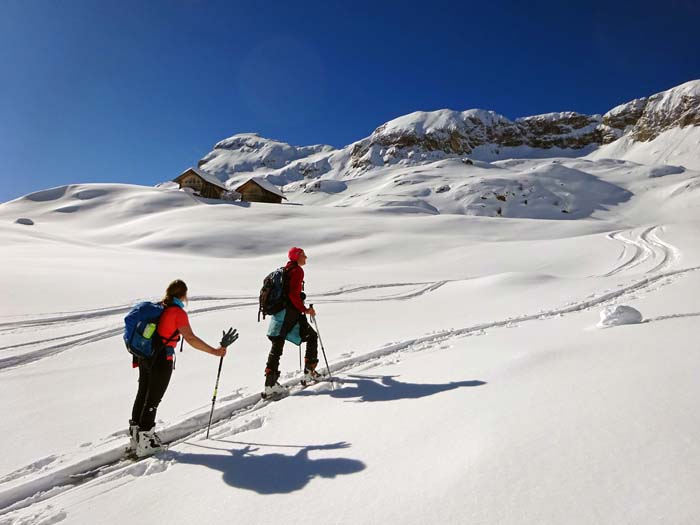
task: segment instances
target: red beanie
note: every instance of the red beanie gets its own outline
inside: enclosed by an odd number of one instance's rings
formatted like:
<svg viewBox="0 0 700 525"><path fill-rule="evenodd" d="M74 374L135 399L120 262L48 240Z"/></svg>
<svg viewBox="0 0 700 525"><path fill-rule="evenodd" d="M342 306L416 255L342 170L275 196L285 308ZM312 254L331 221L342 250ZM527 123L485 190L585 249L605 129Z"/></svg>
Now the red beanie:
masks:
<svg viewBox="0 0 700 525"><path fill-rule="evenodd" d="M288 253L289 260L294 262L298 261L299 257L303 252L303 249L296 247L291 247Z"/></svg>

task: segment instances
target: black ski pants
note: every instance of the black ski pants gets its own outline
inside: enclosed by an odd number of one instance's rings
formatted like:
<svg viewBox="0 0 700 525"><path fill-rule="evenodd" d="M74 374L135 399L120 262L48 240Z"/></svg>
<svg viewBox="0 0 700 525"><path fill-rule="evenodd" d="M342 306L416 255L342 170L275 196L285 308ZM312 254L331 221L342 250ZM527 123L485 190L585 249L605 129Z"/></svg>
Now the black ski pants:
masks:
<svg viewBox="0 0 700 525"><path fill-rule="evenodd" d="M272 343L266 366L266 385L273 386L279 377L279 363L284 347L286 336L298 321L300 328L300 334L302 342L306 344L305 359L306 363L314 365L318 362L318 337L316 332L310 325L305 315L292 306L288 306L285 314L285 318L279 335L274 337L270 336L268 337Z"/></svg>
<svg viewBox="0 0 700 525"><path fill-rule="evenodd" d="M156 412L161 400L167 389L173 371L173 361L167 359L167 351L161 350L152 361L138 358L139 371L138 390L134 403L130 423L138 425L141 431L151 430L155 425Z"/></svg>

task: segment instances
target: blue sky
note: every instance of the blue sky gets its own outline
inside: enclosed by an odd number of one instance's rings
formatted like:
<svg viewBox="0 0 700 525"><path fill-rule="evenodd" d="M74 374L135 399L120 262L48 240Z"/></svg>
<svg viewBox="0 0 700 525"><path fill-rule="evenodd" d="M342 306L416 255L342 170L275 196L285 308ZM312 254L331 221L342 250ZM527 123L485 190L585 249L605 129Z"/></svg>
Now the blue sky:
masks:
<svg viewBox="0 0 700 525"><path fill-rule="evenodd" d="M299 145L322 143L341 146L362 138L388 119L417 110L490 108L511 118L553 111L571 110L599 114L620 103L700 77L700 53L695 39L700 3L695 0L667 0L663 2L468 2L378 2L253 2L190 0L151 1L47 0L0 0L0 156L2 163L0 202L43 188L78 182L124 182L150 185L174 177L212 149L214 142L236 133L253 132Z"/></svg>

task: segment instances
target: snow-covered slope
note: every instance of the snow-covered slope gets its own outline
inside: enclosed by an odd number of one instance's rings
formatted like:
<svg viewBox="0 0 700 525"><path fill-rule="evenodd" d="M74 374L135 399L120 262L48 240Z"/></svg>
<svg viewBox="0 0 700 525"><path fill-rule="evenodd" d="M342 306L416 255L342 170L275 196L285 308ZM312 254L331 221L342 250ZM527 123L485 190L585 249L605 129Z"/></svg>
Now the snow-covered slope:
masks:
<svg viewBox="0 0 700 525"><path fill-rule="evenodd" d="M661 132L651 140L644 142L636 141L631 134L622 137L614 142L602 146L597 150L591 153L587 158L596 159L609 158L627 160L648 165L671 165L689 168L695 170L700 170L700 126L689 126L681 128L674 127Z"/></svg>
<svg viewBox="0 0 700 525"><path fill-rule="evenodd" d="M472 133L528 127L555 138L588 133L566 113L511 122L488 112L443 112L396 119L398 128L423 140L390 159L375 156L367 167L355 166L353 152L372 147L370 138L338 151L323 147L289 149L258 137L229 142L204 164L219 165L222 180L258 175L282 185L293 202L281 205L203 200L168 186L156 188L116 184L80 184L40 191L0 205L0 290L0 412L3 416L0 465L0 525L164 523L495 523L504 524L695 523L700 507L696 496L700 478L696 444L700 438L697 328L700 281L700 172L687 160L699 154L695 125L674 125L645 142L626 134L587 156L567 155L574 150L485 144L465 155L424 148L447 128ZM188 311L195 334L215 345L223 329L233 325L242 334L224 361L211 436L205 437L218 360L186 346L158 412L157 429L171 450L134 464L123 459L136 376L121 340L124 316L136 300L159 298L169 280L182 277L190 287ZM276 404L260 400L268 342L265 324L257 322L257 295L264 275L286 261L286 250L295 244L307 251L306 290L318 313L318 327L335 381L300 390L298 348L288 345L281 360L282 380L295 390ZM623 304L641 312L641 322L599 329L600 311ZM615 114L645 113L653 96Z"/></svg>
<svg viewBox="0 0 700 525"><path fill-rule="evenodd" d="M573 194L586 200L597 180L628 192L587 218L543 221L451 215L409 215L359 207L240 204L198 200L183 192L118 185L79 185L42 191L0 206L0 234L4 249L0 279L5 298L0 313L0 407L4 419L3 448L13 450L0 461L0 523L27 523L219 522L232 517L244 523L268 523L270 504L278 521L388 522L580 523L619 522L651 523L658 514L682 524L698 513L694 491L699 481L693 444L700 431L691 414L698 394L693 334L700 272L699 212L689 172L617 161L516 159L470 168L513 174L513 180L563 178L582 181ZM236 326L242 335L225 362L213 432L208 441L200 430L207 422L217 360L188 348L178 356L177 369L159 412L159 428L165 439L177 441L168 453L136 464L116 463L126 442L125 428L136 380L120 338L123 315L136 299L157 298L171 278L184 277L191 289L189 311L196 334L213 343L223 327ZM287 246L302 244L310 255L305 288L318 309L321 334L338 383L311 388L270 406L258 399L268 342L255 314L257 290L265 273L282 262ZM594 328L602 307L629 303L644 314L645 323L602 331ZM288 347L282 360L285 382L298 379L296 348ZM604 479L616 480L612 491Z"/></svg>

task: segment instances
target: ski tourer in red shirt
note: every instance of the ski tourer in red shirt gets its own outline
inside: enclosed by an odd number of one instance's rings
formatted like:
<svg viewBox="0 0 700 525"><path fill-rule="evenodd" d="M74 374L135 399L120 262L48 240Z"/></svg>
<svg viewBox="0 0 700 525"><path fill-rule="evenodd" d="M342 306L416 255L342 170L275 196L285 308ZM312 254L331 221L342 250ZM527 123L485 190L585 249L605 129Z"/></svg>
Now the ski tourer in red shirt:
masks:
<svg viewBox="0 0 700 525"><path fill-rule="evenodd" d="M267 334L272 344L265 371L265 396L285 393L285 388L279 384L279 363L286 340L298 345L306 343L304 376L303 381L307 382L317 380L319 375L315 370L318 363L318 336L307 320L306 314L314 316L315 312L313 308L307 308L304 303L304 272L303 267L307 261L307 257L303 249L294 246L288 253L289 262L285 265L285 283L286 307L271 317L270 325Z"/></svg>

